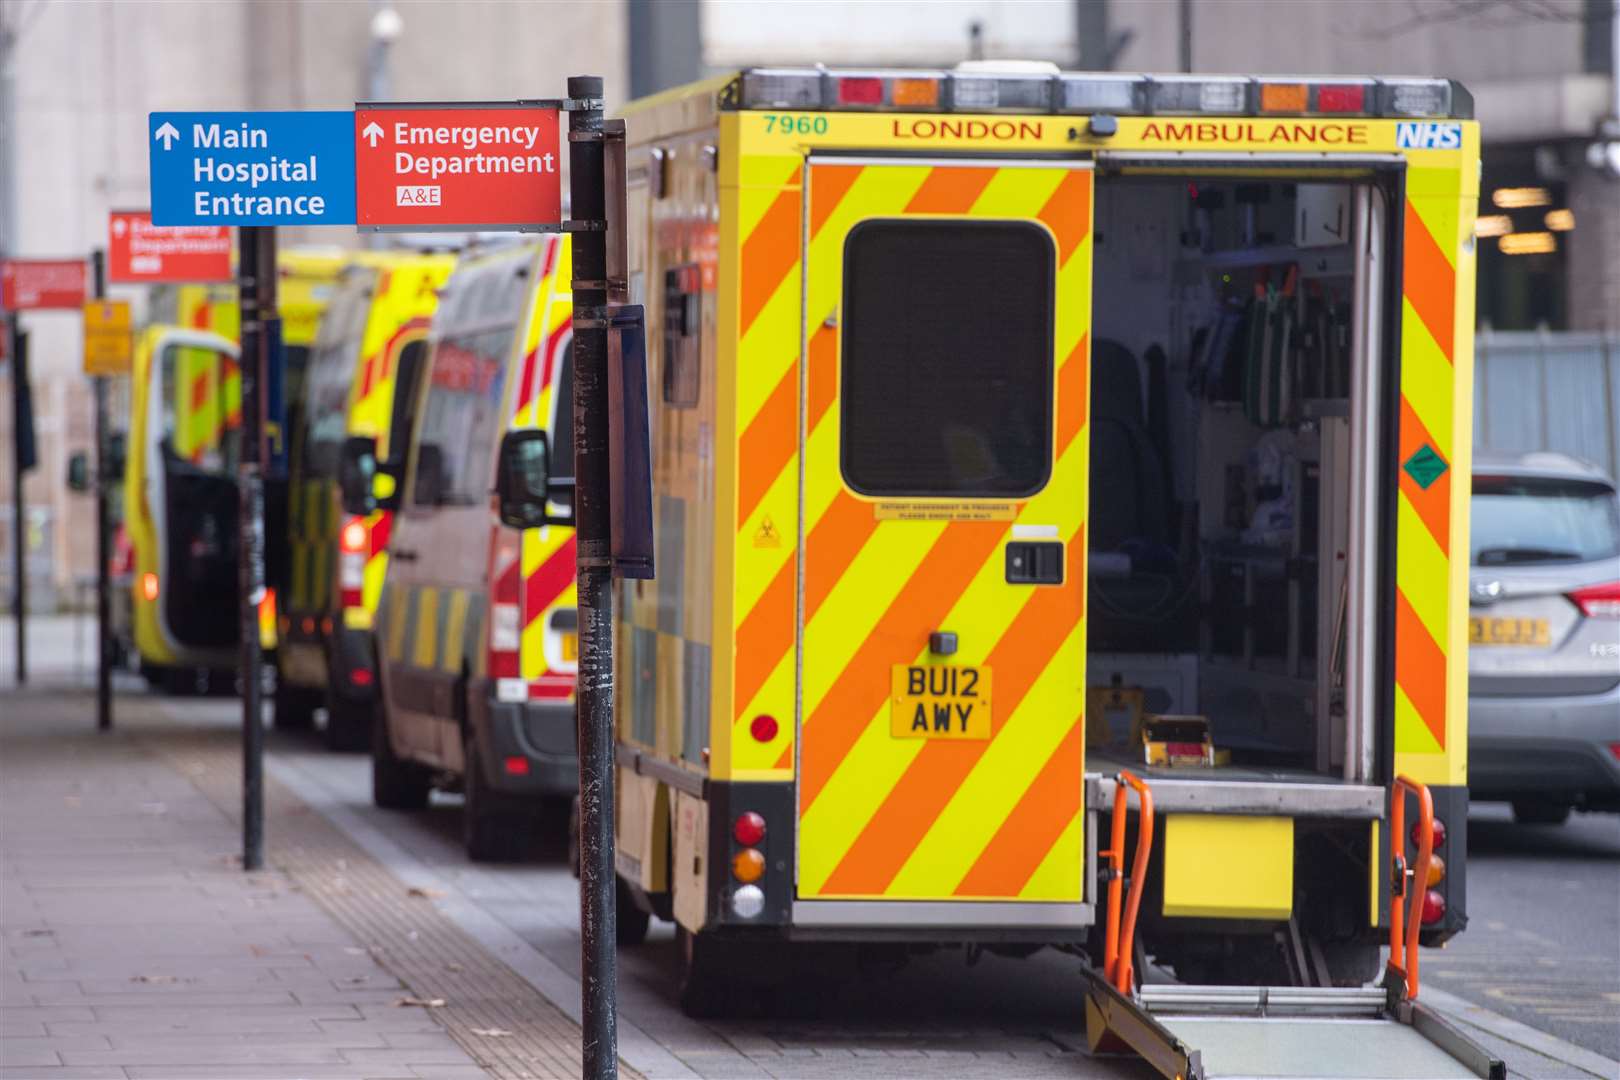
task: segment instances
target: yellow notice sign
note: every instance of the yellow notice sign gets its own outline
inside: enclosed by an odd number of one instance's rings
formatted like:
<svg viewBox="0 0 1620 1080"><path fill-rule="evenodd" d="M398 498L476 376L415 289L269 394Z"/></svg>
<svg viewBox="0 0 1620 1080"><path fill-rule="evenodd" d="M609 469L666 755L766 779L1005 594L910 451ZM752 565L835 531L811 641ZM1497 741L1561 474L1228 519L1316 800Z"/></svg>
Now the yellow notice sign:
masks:
<svg viewBox="0 0 1620 1080"><path fill-rule="evenodd" d="M1018 504L1011 502L930 500L888 500L874 503L875 517L879 520L939 521L1013 521L1016 515Z"/></svg>
<svg viewBox="0 0 1620 1080"><path fill-rule="evenodd" d="M133 322L131 306L127 301L99 301L86 301L84 308L84 372L93 376L126 375L131 369L133 346Z"/></svg>

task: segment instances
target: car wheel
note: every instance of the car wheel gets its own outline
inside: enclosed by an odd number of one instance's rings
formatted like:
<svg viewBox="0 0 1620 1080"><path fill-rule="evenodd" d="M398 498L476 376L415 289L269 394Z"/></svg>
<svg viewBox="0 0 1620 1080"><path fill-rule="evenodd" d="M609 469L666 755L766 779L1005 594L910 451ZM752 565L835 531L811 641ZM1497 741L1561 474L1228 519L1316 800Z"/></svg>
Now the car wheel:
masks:
<svg viewBox="0 0 1620 1080"><path fill-rule="evenodd" d="M1544 801L1525 801L1512 802L1513 815L1516 823L1530 825L1560 825L1566 822L1573 809L1567 804Z"/></svg>
<svg viewBox="0 0 1620 1080"><path fill-rule="evenodd" d="M475 737L469 728L464 737L464 792L463 829L466 851L472 860L482 862L509 862L521 858L528 846L532 816L515 810L511 803L490 789L481 766Z"/></svg>
<svg viewBox="0 0 1620 1080"><path fill-rule="evenodd" d="M677 923L678 987L678 1002L685 1015L698 1019L718 1017L724 1013L726 1004L725 986L718 943L708 935L694 934Z"/></svg>
<svg viewBox="0 0 1620 1080"><path fill-rule="evenodd" d="M615 938L618 946L638 945L644 942L650 925L650 913L637 906L631 890L620 877L615 874Z"/></svg>
<svg viewBox="0 0 1620 1080"><path fill-rule="evenodd" d="M283 731L306 730L312 728L314 713L321 700L316 692L292 685L278 672L273 699L273 721L275 729Z"/></svg>
<svg viewBox="0 0 1620 1080"><path fill-rule="evenodd" d="M329 749L339 752L362 752L371 745L371 734L378 708L371 702L360 703L346 700L333 693L328 689L325 701L327 717L324 735L325 743Z"/></svg>
<svg viewBox="0 0 1620 1080"><path fill-rule="evenodd" d="M431 776L422 766L398 758L393 751L388 736L386 714L380 714L372 727L372 758L373 802L378 808L401 810L422 810L428 805L431 788Z"/></svg>

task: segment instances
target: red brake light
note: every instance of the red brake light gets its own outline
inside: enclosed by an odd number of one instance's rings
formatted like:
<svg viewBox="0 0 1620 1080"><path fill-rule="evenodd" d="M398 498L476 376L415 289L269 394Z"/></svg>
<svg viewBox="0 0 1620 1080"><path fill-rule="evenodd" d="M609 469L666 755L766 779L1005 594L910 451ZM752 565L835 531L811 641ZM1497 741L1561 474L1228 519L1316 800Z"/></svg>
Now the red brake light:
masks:
<svg viewBox="0 0 1620 1080"><path fill-rule="evenodd" d="M1426 890L1422 903L1421 918L1422 925L1431 925L1440 921L1445 915L1447 908L1444 896L1436 890L1431 888Z"/></svg>
<svg viewBox="0 0 1620 1080"><path fill-rule="evenodd" d="M882 105L883 101L883 82L881 78L865 77L843 77L838 81L838 100L840 104Z"/></svg>
<svg viewBox="0 0 1620 1080"><path fill-rule="evenodd" d="M1317 89L1317 111L1323 113L1360 113L1365 111L1365 87L1356 85L1322 86Z"/></svg>
<svg viewBox="0 0 1620 1080"><path fill-rule="evenodd" d="M364 550L367 540L367 532L364 522L357 520L351 520L342 530L340 541L342 550L348 552L358 552Z"/></svg>
<svg viewBox="0 0 1620 1080"><path fill-rule="evenodd" d="M1620 619L1620 581L1616 581L1582 588L1568 594L1570 600L1576 604L1588 618Z"/></svg>
<svg viewBox="0 0 1620 1080"><path fill-rule="evenodd" d="M766 833L766 823L761 815L752 811L745 811L737 817L734 823L733 836L738 843L747 847L758 845L763 839Z"/></svg>
<svg viewBox="0 0 1620 1080"><path fill-rule="evenodd" d="M1442 820L1435 818L1432 823L1432 850L1437 852L1444 846L1447 835L1446 826ZM1414 823L1409 833L1411 842L1415 848L1421 848L1421 821Z"/></svg>
<svg viewBox="0 0 1620 1080"><path fill-rule="evenodd" d="M767 714L760 714L753 718L750 724L750 732L753 738L762 743L769 743L777 736L779 728L778 723L774 717Z"/></svg>

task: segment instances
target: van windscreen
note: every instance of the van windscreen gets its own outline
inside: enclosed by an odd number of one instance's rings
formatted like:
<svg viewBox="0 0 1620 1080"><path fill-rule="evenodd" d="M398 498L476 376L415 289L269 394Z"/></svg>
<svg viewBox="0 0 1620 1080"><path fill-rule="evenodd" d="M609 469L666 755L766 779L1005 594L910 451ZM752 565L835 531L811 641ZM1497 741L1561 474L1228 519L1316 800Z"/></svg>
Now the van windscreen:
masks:
<svg viewBox="0 0 1620 1080"><path fill-rule="evenodd" d="M1049 233L1025 221L879 220L864 222L850 231L845 248L841 373L842 471L848 486L866 495L1013 498L1029 496L1044 487L1051 469L1055 251Z"/></svg>

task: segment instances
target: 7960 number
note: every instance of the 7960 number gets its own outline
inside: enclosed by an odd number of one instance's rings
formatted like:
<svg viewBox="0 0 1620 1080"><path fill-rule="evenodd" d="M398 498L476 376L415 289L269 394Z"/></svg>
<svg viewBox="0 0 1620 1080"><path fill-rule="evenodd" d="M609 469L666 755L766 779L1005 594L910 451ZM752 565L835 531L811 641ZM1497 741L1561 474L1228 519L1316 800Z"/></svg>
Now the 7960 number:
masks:
<svg viewBox="0 0 1620 1080"><path fill-rule="evenodd" d="M765 114L766 132L785 135L824 135L828 129L828 118L823 115L793 114Z"/></svg>

